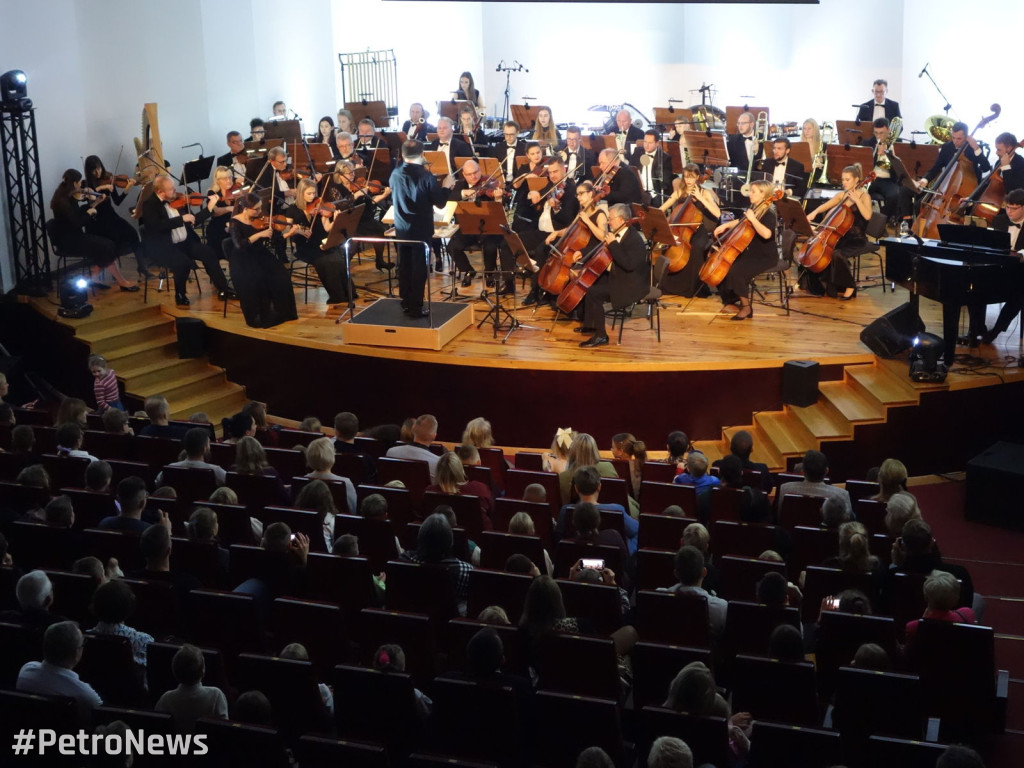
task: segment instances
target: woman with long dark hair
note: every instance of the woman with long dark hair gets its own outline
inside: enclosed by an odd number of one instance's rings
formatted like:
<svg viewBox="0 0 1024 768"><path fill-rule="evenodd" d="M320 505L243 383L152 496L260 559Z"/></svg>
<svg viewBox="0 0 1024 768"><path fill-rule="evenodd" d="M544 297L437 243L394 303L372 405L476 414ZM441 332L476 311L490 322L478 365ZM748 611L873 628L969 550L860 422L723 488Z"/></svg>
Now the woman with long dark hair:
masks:
<svg viewBox="0 0 1024 768"><path fill-rule="evenodd" d="M101 197L96 207L96 215L85 231L110 239L114 242L116 252L119 257L131 253L138 258L140 238L136 228L116 211L114 205L120 206L126 197L126 193L120 191L114 183L113 176L106 170L101 159L95 155L89 155L84 162L84 170L83 187L106 195L105 199ZM124 190L129 189L136 184L134 178L128 178Z"/></svg>
<svg viewBox="0 0 1024 768"><path fill-rule="evenodd" d="M260 228L256 226L263 203L259 196L251 193L242 195L235 204L235 212L228 226L234 247L234 254L231 260L231 272L246 323L251 327L269 328L289 320L298 319L293 289L287 270L277 258L270 241L274 233L271 227Z"/></svg>
<svg viewBox="0 0 1024 768"><path fill-rule="evenodd" d="M475 106L480 107L484 106L481 94L475 87L473 76L470 72L466 71L460 75L459 84L459 88L456 94L457 100L464 100L472 102Z"/></svg>

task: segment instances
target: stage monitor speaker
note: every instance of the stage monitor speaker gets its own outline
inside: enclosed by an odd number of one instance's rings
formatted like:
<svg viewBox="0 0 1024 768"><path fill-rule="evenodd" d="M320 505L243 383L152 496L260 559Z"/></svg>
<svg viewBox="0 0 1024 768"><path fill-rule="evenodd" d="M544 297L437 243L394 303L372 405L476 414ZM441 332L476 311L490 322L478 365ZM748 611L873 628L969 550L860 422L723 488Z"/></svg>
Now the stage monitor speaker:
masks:
<svg viewBox="0 0 1024 768"><path fill-rule="evenodd" d="M782 400L784 404L802 407L810 406L817 402L820 367L819 362L797 360L784 362L782 381Z"/></svg>
<svg viewBox="0 0 1024 768"><path fill-rule="evenodd" d="M1024 529L1024 507L1020 500L1020 492L1024 485L1024 445L999 441L968 461L966 473L965 519L1018 530Z"/></svg>
<svg viewBox="0 0 1024 768"><path fill-rule="evenodd" d="M175 322L180 359L205 357L206 353L205 344L205 325L201 319L190 317L178 317Z"/></svg>
<svg viewBox="0 0 1024 768"><path fill-rule="evenodd" d="M910 304L904 303L874 321L861 332L860 339L873 353L882 357L893 357L910 348L914 337L926 328Z"/></svg>

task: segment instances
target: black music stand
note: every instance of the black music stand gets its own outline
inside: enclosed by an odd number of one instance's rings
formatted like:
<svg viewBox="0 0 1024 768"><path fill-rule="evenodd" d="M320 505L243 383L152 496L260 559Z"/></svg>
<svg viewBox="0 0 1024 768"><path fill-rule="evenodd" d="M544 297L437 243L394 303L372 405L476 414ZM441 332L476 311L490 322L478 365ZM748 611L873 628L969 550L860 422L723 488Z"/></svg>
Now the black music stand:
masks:
<svg viewBox="0 0 1024 768"><path fill-rule="evenodd" d="M356 126L361 119L368 118L372 120L377 128L382 128L390 123L390 118L384 100L368 101L364 100L355 102L346 102L344 107L352 113L353 122Z"/></svg>
<svg viewBox="0 0 1024 768"><path fill-rule="evenodd" d="M212 156L207 157L201 156L195 160L186 162L183 167L183 184L187 187L188 180L195 180L198 185L199 192L202 192L202 181L209 178L214 166L216 157Z"/></svg>
<svg viewBox="0 0 1024 768"><path fill-rule="evenodd" d="M673 227L699 227L702 223L675 225L669 224L666 214L659 207L634 203L632 207L633 216L640 219L640 227L647 241L649 263L653 265L655 260L654 255L656 245L661 245L667 248L676 244L676 240ZM678 304L668 304L663 302L662 307L681 306Z"/></svg>
<svg viewBox="0 0 1024 768"><path fill-rule="evenodd" d="M784 229L790 229L801 235L809 237L813 235L813 230L802 206L802 201L793 198L785 197L774 202L778 216L778 220Z"/></svg>
<svg viewBox="0 0 1024 768"><path fill-rule="evenodd" d="M265 139L260 141L249 141L244 143L244 149L248 152L254 152L264 157L269 150L275 147L284 147L285 141L283 138L269 140Z"/></svg>
<svg viewBox="0 0 1024 768"><path fill-rule="evenodd" d="M331 149L328 145L317 142L292 142L287 145L288 154L292 158L293 166L298 167L308 166L310 160L313 164L315 172L325 173L331 170L335 162Z"/></svg>
<svg viewBox="0 0 1024 768"><path fill-rule="evenodd" d="M521 323L514 313L518 310L514 292L511 312L502 306L501 290L504 279L514 280L514 271L504 271L499 269L489 272L484 272L485 279L489 273L494 279L494 301L490 301L485 287L482 297L490 308L478 325L478 330L491 317L495 339L499 330L508 329L501 343L505 344L513 332L520 329L541 330L545 329ZM505 242L515 257L517 264L536 272L536 266L517 233L513 232L505 222L499 225L499 233L503 234Z"/></svg>
<svg viewBox="0 0 1024 768"><path fill-rule="evenodd" d="M366 204L359 204L348 210L339 211L335 217L325 241L321 246L321 250L329 251L344 244L348 239L356 237L358 226ZM352 295L351 263L346 258L346 274L348 278L350 295L349 300L350 306L354 306L354 299ZM391 277L392 272L388 271L388 295L393 296Z"/></svg>
<svg viewBox="0 0 1024 768"><path fill-rule="evenodd" d="M502 204L495 201L459 201L455 210L455 218L460 230L464 235L481 237L499 235L503 234L502 227L507 226L507 218ZM452 272L451 292L448 298L454 301L469 301L472 297L462 296L456 290L456 274ZM484 300L488 301L485 290L482 294ZM484 278L489 274L495 273L484 272Z"/></svg>
<svg viewBox="0 0 1024 768"><path fill-rule="evenodd" d="M291 120L284 120L268 121L264 123L266 140L278 139L282 139L288 142L294 141L299 143L302 137L301 134L300 122L293 119Z"/></svg>
<svg viewBox="0 0 1024 768"><path fill-rule="evenodd" d="M691 161L701 166L703 171L705 166L726 167L730 165L724 134L718 133L708 133L700 131L685 131L684 136Z"/></svg>

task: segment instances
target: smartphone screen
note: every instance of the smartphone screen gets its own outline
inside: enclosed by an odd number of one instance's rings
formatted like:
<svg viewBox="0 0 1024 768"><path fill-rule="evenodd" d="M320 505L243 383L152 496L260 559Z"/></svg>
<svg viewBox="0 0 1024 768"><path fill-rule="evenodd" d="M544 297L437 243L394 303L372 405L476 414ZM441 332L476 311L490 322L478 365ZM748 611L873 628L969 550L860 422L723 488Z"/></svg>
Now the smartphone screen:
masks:
<svg viewBox="0 0 1024 768"><path fill-rule="evenodd" d="M603 570L605 567L605 561L602 559L582 559L582 568L597 570Z"/></svg>

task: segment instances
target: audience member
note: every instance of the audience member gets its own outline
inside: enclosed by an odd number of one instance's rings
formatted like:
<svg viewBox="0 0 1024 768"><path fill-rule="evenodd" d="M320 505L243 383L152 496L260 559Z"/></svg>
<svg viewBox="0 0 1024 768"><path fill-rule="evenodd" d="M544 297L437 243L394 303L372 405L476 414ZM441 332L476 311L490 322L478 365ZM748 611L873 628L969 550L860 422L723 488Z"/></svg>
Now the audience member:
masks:
<svg viewBox="0 0 1024 768"><path fill-rule="evenodd" d="M890 536L895 539L901 535L904 525L911 519L922 519L921 511L914 496L906 492L896 492L890 496L886 504L885 526Z"/></svg>
<svg viewBox="0 0 1024 768"><path fill-rule="evenodd" d="M177 730L182 733L192 732L196 720L201 718L216 719L226 719L228 714L227 700L224 693L218 687L202 685L205 672L205 661L202 651L193 645L185 644L175 654L171 663L171 670L178 687L163 693L157 701L154 708L156 712L168 713L172 716Z"/></svg>
<svg viewBox="0 0 1024 768"><path fill-rule="evenodd" d="M493 530L490 514L492 513L494 504L490 488L480 481L466 479L465 471L459 458L451 451L438 458L434 474L435 480L424 490L431 492L452 495L477 496L481 514L481 524L483 530Z"/></svg>
<svg viewBox="0 0 1024 768"><path fill-rule="evenodd" d="M575 764L575 768L616 768L615 764L611 757L601 748L596 746L592 746L583 750L578 757Z"/></svg>
<svg viewBox="0 0 1024 768"><path fill-rule="evenodd" d="M749 740L748 735L751 723L750 713L744 712L733 714L728 703L717 691L714 678L710 670L703 662L695 661L685 666L671 682L664 707L692 715L722 717L728 719L730 744L734 752L744 756L749 750Z"/></svg>
<svg viewBox="0 0 1024 768"><path fill-rule="evenodd" d="M129 417L125 410L116 409L109 409L103 413L102 420L104 431L113 434L126 434L130 435L134 434L129 422Z"/></svg>
<svg viewBox="0 0 1024 768"><path fill-rule="evenodd" d="M151 525L141 519L147 496L145 481L136 476L128 476L120 481L117 487L116 496L120 508L119 515L103 518L98 525L99 529L141 533ZM165 511L159 510L160 523L170 528L170 522Z"/></svg>
<svg viewBox="0 0 1024 768"><path fill-rule="evenodd" d="M322 480L313 479L303 487L295 501L295 508L312 510L316 512L322 528L322 535L327 553L333 552L333 547L336 510L333 497L330 490ZM333 449L328 445L328 450L334 455Z"/></svg>
<svg viewBox="0 0 1024 768"><path fill-rule="evenodd" d="M588 543L598 545L615 547L621 552L621 561L625 567L629 559L630 554L626 543L617 530L600 528L601 520L600 512L597 506L590 502L580 502L572 511L572 522L576 534L569 540L581 543Z"/></svg>
<svg viewBox="0 0 1024 768"><path fill-rule="evenodd" d="M300 661L309 661L310 659L308 651L305 646L299 643L290 643L284 647L278 655L281 659L288 659ZM318 683L318 688L324 707L326 713L333 716L334 710L334 700L332 691L326 684ZM322 725L328 728L328 719L326 716ZM315 724L310 724L310 730L315 728Z"/></svg>
<svg viewBox="0 0 1024 768"><path fill-rule="evenodd" d="M531 483L524 488L523 495L523 500L532 503L547 503L547 493L545 487L538 483Z"/></svg>
<svg viewBox="0 0 1024 768"><path fill-rule="evenodd" d="M852 512L846 508L844 501L840 498L836 496L830 496L825 498L821 508L822 524L824 528L838 530L840 526L852 519Z"/></svg>
<svg viewBox="0 0 1024 768"><path fill-rule="evenodd" d="M70 621L60 621L47 627L43 640L43 658L42 662L30 661L22 666L17 677L16 689L22 692L46 696L62 696L74 699L78 707L80 723L88 722L91 710L103 704L102 699L91 686L81 680L73 670L81 660L84 638L77 625Z"/></svg>
<svg viewBox="0 0 1024 768"><path fill-rule="evenodd" d="M222 442L226 444L237 444L243 437L254 437L256 432L256 424L254 419L248 412L242 411L222 420L223 437Z"/></svg>
<svg viewBox="0 0 1024 768"><path fill-rule="evenodd" d="M84 476L85 488L88 490L99 493L109 493L113 475L112 468L109 462L102 460L97 460L89 464L86 468Z"/></svg>
<svg viewBox="0 0 1024 768"><path fill-rule="evenodd" d="M464 430L461 442L464 444L471 445L477 448L488 448L493 446L494 442L491 424L489 421L481 417L477 417L468 422Z"/></svg>
<svg viewBox="0 0 1024 768"><path fill-rule="evenodd" d="M353 515L357 507L356 491L351 479L332 473L336 457L335 447L329 437L314 439L306 448L306 462L311 470L305 477L335 483L340 483L345 486L347 508L346 512Z"/></svg>
<svg viewBox="0 0 1024 768"><path fill-rule="evenodd" d="M973 610L968 607L961 607L961 587L955 576L945 571L936 570L927 576L922 588L927 606L921 618L932 621L977 624ZM909 647L915 639L920 620L913 620L906 624L906 639Z"/></svg>
<svg viewBox="0 0 1024 768"><path fill-rule="evenodd" d="M168 527L163 525L152 525L140 536L140 548L144 563L144 569L130 573L131 577L148 581L166 583L173 588L180 616L190 591L203 587L197 577L190 573L171 568L172 542L171 532ZM213 513L207 508L207 512Z"/></svg>
<svg viewBox="0 0 1024 768"><path fill-rule="evenodd" d="M525 536L536 536L536 531L534 521L527 512L518 512L509 520L508 533L511 534ZM553 575L554 570L552 562L547 549L543 548L544 562L544 571L548 576Z"/></svg>
<svg viewBox="0 0 1024 768"><path fill-rule="evenodd" d="M901 537L894 542L891 553L891 564L887 573L883 596L887 598L892 585L893 576L898 573L911 573L927 575L936 570L948 572L961 582L960 600L959 605L973 608L975 614L980 616L982 605L980 597L976 602L972 579L967 569L961 565L944 562L932 534L931 528L925 521L918 519L911 519L904 526Z"/></svg>
<svg viewBox="0 0 1024 768"><path fill-rule="evenodd" d="M510 626L511 623L505 610L501 606L493 605L483 608L477 617L478 622L495 625L506 626Z"/></svg>
<svg viewBox="0 0 1024 768"><path fill-rule="evenodd" d="M689 453L685 460L685 471L676 475L673 481L677 484L694 486L699 497L710 492L711 488L718 486L721 482L718 477L708 474L708 464L707 457L702 452L694 450Z"/></svg>
<svg viewBox="0 0 1024 768"><path fill-rule="evenodd" d="M289 491L276 469L269 464L264 447L252 436L243 436L236 442L236 462L231 469L241 475L269 477L274 479L276 491L275 498L265 498L264 502L271 502L286 506L290 505L291 500Z"/></svg>
<svg viewBox="0 0 1024 768"><path fill-rule="evenodd" d="M170 407L166 398L162 395L156 395L147 398L144 404L144 410L150 422L139 431L140 436L180 440L189 428L183 424L169 424Z"/></svg>
<svg viewBox="0 0 1024 768"><path fill-rule="evenodd" d="M985 768L985 764L979 753L971 747L960 744L947 746L936 762L935 768Z"/></svg>
<svg viewBox="0 0 1024 768"><path fill-rule="evenodd" d="M871 497L874 500L886 502L896 493L907 491L907 482L908 474L905 465L897 459L888 458L881 464L878 475L879 493Z"/></svg>
<svg viewBox="0 0 1024 768"><path fill-rule="evenodd" d="M105 583L109 580L106 569L103 564L97 557L91 556L87 556L78 559L72 564L71 572L77 574L86 575L90 577L94 583L94 587L98 587ZM111 558L115 563L117 561Z"/></svg>
<svg viewBox="0 0 1024 768"><path fill-rule="evenodd" d="M56 427L66 423L76 423L84 429L87 428L87 416L89 409L85 401L78 398L68 397L61 401L56 414L53 425Z"/></svg>
<svg viewBox="0 0 1024 768"><path fill-rule="evenodd" d="M194 427L187 430L182 441L183 447L186 455L186 459L166 465L173 468L200 469L208 469L213 471L215 482L218 487L225 485L226 479L226 471L218 465L209 463L210 453L210 433L208 429L201 427ZM157 475L155 482L157 486L162 485L163 473Z"/></svg>
<svg viewBox="0 0 1024 768"><path fill-rule="evenodd" d="M803 638L799 629L789 623L783 623L775 627L770 636L767 652L770 658L792 663L805 661Z"/></svg>
<svg viewBox="0 0 1024 768"><path fill-rule="evenodd" d="M49 474L41 464L32 464L21 470L16 477L16 482L22 486L37 489L29 502L30 506L24 510L24 516L28 519L43 520L45 507L52 497L52 484Z"/></svg>
<svg viewBox="0 0 1024 768"><path fill-rule="evenodd" d="M869 542L869 535L866 528L861 522L851 521L842 524L838 531L838 555L826 560L823 565L827 567L836 567L851 573L871 574L877 577L881 576L882 566L878 558L870 553Z"/></svg>
<svg viewBox="0 0 1024 768"><path fill-rule="evenodd" d="M357 416L350 412L340 412L335 415L334 422L335 435L334 446L336 453L349 453L362 455L363 475L363 482L372 484L376 482L378 477L376 463L372 457L363 453L355 443L355 439L359 434L359 424Z"/></svg>
<svg viewBox="0 0 1024 768"><path fill-rule="evenodd" d="M322 424L319 418L312 416L307 416L299 423L299 430L305 432L322 432Z"/></svg>
<svg viewBox="0 0 1024 768"><path fill-rule="evenodd" d="M436 440L438 424L437 420L433 415L425 414L417 418L412 427L412 442L402 445L397 445L388 449L385 455L390 458L422 461L428 464L431 484L436 482L436 472L439 456L430 451L430 445Z"/></svg>
<svg viewBox="0 0 1024 768"><path fill-rule="evenodd" d="M882 646L874 643L863 643L858 648L850 664L850 666L860 669L879 672L888 672L891 668L891 661L888 654Z"/></svg>
<svg viewBox="0 0 1024 768"><path fill-rule="evenodd" d="M234 709L234 720L253 725L269 727L273 726L273 716L270 701L260 690L250 690L240 695L235 702Z"/></svg>
<svg viewBox="0 0 1024 768"><path fill-rule="evenodd" d="M147 646L155 641L151 635L130 627L125 624L135 605L134 593L128 584L120 580L111 580L96 589L92 597L91 610L97 621L96 625L89 630L89 634L118 636L127 638L131 646L133 658L140 670L144 671L147 660Z"/></svg>
<svg viewBox="0 0 1024 768"><path fill-rule="evenodd" d="M652 745L647 758L647 768L693 768L694 763L692 751L684 741L676 737L668 736L663 736L656 739Z"/></svg>
<svg viewBox="0 0 1024 768"><path fill-rule="evenodd" d="M668 454L665 462L676 466L676 474L682 473L685 469L685 458L691 447L689 439L686 433L682 431L677 430L669 433L666 442L666 447Z"/></svg>
<svg viewBox="0 0 1024 768"><path fill-rule="evenodd" d="M778 494L780 498L790 494L819 497L824 498L835 497L841 500L847 513L852 516L852 506L848 491L829 485L825 481L828 471L828 464L826 456L822 452L815 450L809 450L804 454L802 465L804 480L784 483L779 487Z"/></svg>
<svg viewBox="0 0 1024 768"><path fill-rule="evenodd" d="M41 633L54 624L64 621L63 617L54 615L50 610L53 603L53 586L47 574L41 570L33 570L19 578L15 587L15 595L19 608L18 610L10 610L0 613L0 622L17 624Z"/></svg>
<svg viewBox="0 0 1024 768"><path fill-rule="evenodd" d="M695 547L685 544L678 551L675 557L674 568L677 583L670 587L658 588L658 591L664 591L676 594L693 594L707 598L709 627L712 637L721 637L724 631L728 602L712 594L703 588L703 581L706 575L706 570L703 554Z"/></svg>
<svg viewBox="0 0 1024 768"><path fill-rule="evenodd" d="M257 438L261 444L272 446L278 446L278 432L281 428L275 425L270 425L267 420L267 413L265 404L257 401L250 401L243 407L242 412L247 413L252 416L255 424L255 433L253 436Z"/></svg>
<svg viewBox="0 0 1024 768"><path fill-rule="evenodd" d="M77 458L85 458L92 462L98 461L96 457L81 449L84 437L84 430L78 423L69 422L60 425L56 432L56 454L59 456Z"/></svg>
<svg viewBox="0 0 1024 768"><path fill-rule="evenodd" d="M87 363L91 374L94 378L93 385L94 395L97 405L96 411L102 414L112 408L120 410L125 410L121 402L116 372L110 368L106 359L102 355L94 354L89 356Z"/></svg>
<svg viewBox="0 0 1024 768"><path fill-rule="evenodd" d="M741 470L747 470L759 472L761 477L761 489L766 492L770 490L772 485L771 472L766 464L751 461L750 457L753 451L754 443L752 435L746 430L739 430L733 434L730 443L730 455L740 459ZM712 467L720 467L727 456L712 463Z"/></svg>
<svg viewBox="0 0 1024 768"><path fill-rule="evenodd" d="M720 589L719 574L710 550L710 534L707 528L701 523L691 523L684 528L683 534L679 546L689 545L697 548L703 555L706 572L703 583L703 588L713 595L717 595ZM683 513L678 517L685 517Z"/></svg>
<svg viewBox="0 0 1024 768"><path fill-rule="evenodd" d="M418 533L416 549L402 552L401 559L416 563L432 563L445 565L451 575L453 590L460 616L466 616L466 602L468 598L469 574L473 569L472 565L455 557L453 553L454 540L451 525L443 514L435 512L427 517L421 525Z"/></svg>
<svg viewBox="0 0 1024 768"><path fill-rule="evenodd" d="M643 476L643 468L647 460L647 453L645 443L636 439L631 433L620 433L613 436L611 451L614 459L625 460L629 462L632 495L638 498Z"/></svg>
<svg viewBox="0 0 1024 768"><path fill-rule="evenodd" d="M544 471L560 473L566 469L568 461L568 453L576 434L572 428L558 428L548 451L542 455L542 467Z"/></svg>
<svg viewBox="0 0 1024 768"><path fill-rule="evenodd" d="M373 668L383 672L393 672L404 673L406 666L406 659L404 651L400 646L392 644L386 644L378 647L373 658ZM421 721L427 720L431 713L433 706L432 700L416 687L414 693L417 715Z"/></svg>
<svg viewBox="0 0 1024 768"><path fill-rule="evenodd" d="M586 433L576 433L568 452L568 457L565 469L558 474L563 506L572 503L572 486L576 470L582 467L595 467L601 477L618 478L617 472L611 463L601 460L597 444L593 437Z"/></svg>
<svg viewBox="0 0 1024 768"><path fill-rule="evenodd" d="M520 553L516 553L509 556L506 561L504 568L504 572L526 575L533 577L539 576L541 572L537 565L533 563L529 557Z"/></svg>
<svg viewBox="0 0 1024 768"><path fill-rule="evenodd" d="M565 505L561 508L554 532L555 543L566 537L569 521L574 518L575 510L580 504L589 503L599 510L622 514L628 555L636 553L639 521L619 504L599 502L601 483L601 476L596 466L581 466L573 473L572 484L579 503Z"/></svg>

